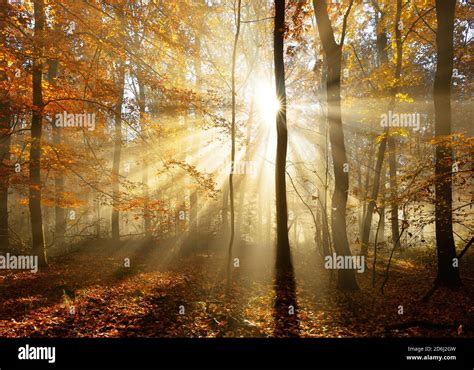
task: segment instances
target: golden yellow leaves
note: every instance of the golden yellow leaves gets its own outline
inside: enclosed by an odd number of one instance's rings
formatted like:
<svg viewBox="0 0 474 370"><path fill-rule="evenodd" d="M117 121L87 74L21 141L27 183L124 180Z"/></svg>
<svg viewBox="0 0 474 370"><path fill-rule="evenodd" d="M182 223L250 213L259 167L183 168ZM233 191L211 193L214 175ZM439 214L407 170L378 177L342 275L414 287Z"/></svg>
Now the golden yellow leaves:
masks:
<svg viewBox="0 0 474 370"><path fill-rule="evenodd" d="M414 101L408 94L398 93L396 95L397 101L402 102L404 102L413 103Z"/></svg>

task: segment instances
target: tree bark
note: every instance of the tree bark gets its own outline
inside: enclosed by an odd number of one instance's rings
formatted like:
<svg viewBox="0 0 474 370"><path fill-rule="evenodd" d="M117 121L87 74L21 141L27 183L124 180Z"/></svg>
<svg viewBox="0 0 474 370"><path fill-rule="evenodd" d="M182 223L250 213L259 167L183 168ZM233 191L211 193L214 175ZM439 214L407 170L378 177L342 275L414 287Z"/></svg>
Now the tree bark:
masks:
<svg viewBox="0 0 474 370"><path fill-rule="evenodd" d="M379 145L379 149L378 153L376 166L375 170L373 187L371 193L370 200L367 206L362 230L361 247L361 255L367 257L368 252L368 248L370 237L370 232L372 224L372 219L378 195L379 191L382 168L385 153L387 145L387 138L385 137L389 134L385 131L385 135Z"/></svg>
<svg viewBox="0 0 474 370"><path fill-rule="evenodd" d="M0 91L0 176L0 252L7 252L10 248L9 240L8 203L8 196L10 172L10 143L11 139L10 132L11 114L10 99L8 90ZM5 45L5 29L8 4L8 0L1 0L0 5L0 44ZM6 58L0 57L0 82L6 81L8 78L6 71L8 66Z"/></svg>
<svg viewBox="0 0 474 370"><path fill-rule="evenodd" d="M223 239L227 236L229 229L229 188L228 183L224 182L223 187L222 192L223 190L222 207L222 221L221 228ZM225 166L225 171L227 171L227 166Z"/></svg>
<svg viewBox="0 0 474 370"><path fill-rule="evenodd" d="M344 164L347 163L343 129L342 127L340 85L342 54L342 49L344 34L344 30L341 39L341 44L336 43L330 19L327 10L326 0L313 0L313 4L314 8L319 32L328 66L326 87L327 89L327 103L330 139L335 181L332 205L331 225L335 250L338 255L347 256L351 256L347 234L346 219L346 208L348 195L349 179L348 173L344 171ZM338 288L344 290L357 290L358 286L353 269L338 269Z"/></svg>
<svg viewBox="0 0 474 370"><path fill-rule="evenodd" d="M62 206L62 199L64 191L64 179L61 173L57 172L54 177L55 189L55 244L60 247L64 245L65 241L64 237L66 230L65 210ZM50 84L57 77L59 61L55 60L47 60L48 68L47 79ZM56 147L60 145L62 140L62 127L56 127L53 117L51 121L52 129L53 143Z"/></svg>
<svg viewBox="0 0 474 370"><path fill-rule="evenodd" d="M436 285L449 286L457 286L461 284L458 268L453 266L453 260L456 256L456 252L453 234L452 213L452 165L453 159L452 150L448 145L438 144L436 148L435 167L435 223L437 247L438 269L436 280ZM456 0L436 0L436 14L438 25L436 40L437 48L437 63L434 86L435 133L437 137L451 135L451 83L453 68L453 60L454 56L453 45L454 17Z"/></svg>
<svg viewBox="0 0 474 370"><path fill-rule="evenodd" d="M397 177L396 140L394 136L389 135L387 139L388 141L388 146L390 189L392 201L390 206L391 218L392 242L400 244L400 232L398 214L398 204L396 200L398 194ZM401 30L399 26L401 20L402 0L397 0L397 7L395 23L395 35L396 45L397 61L395 74L395 78L397 82L392 95L392 103L389 109L390 111L395 103L396 94L399 92L399 82L401 77L402 67L402 62L403 46L401 38Z"/></svg>
<svg viewBox="0 0 474 370"><path fill-rule="evenodd" d="M275 177L277 232L277 248L276 261L277 273L286 273L293 270L291 258L288 230L287 198L286 189L286 172L287 140L288 142L286 108L287 110L285 79L284 56L285 11L285 0L275 0L274 48L274 63L275 73L276 95L280 104L280 108L276 116L277 140Z"/></svg>
<svg viewBox="0 0 474 370"><path fill-rule="evenodd" d="M144 222L143 226L145 235L148 238L152 236L151 223L151 216L149 208L149 171L148 150L145 145L145 156L143 157L142 170L143 195L144 199L143 214ZM140 119L140 123L142 132L144 132L145 137L148 138L147 131L144 123L144 119L146 108L146 102L145 87L142 81L142 76L137 76L139 92L138 100Z"/></svg>
<svg viewBox="0 0 474 370"><path fill-rule="evenodd" d="M199 238L198 231L199 233L198 222L198 192L197 188L192 187L190 190L190 234L191 238ZM202 72L201 67L201 43L199 35L195 34L195 40L196 55L194 59L194 67L196 76L195 89L196 93L199 94L201 93L201 76ZM197 146L196 143L197 139L196 128L195 126L192 135L192 140L191 147L192 151L196 151Z"/></svg>
<svg viewBox="0 0 474 370"><path fill-rule="evenodd" d="M113 156L112 179L113 205L111 220L111 228L112 240L116 241L120 241L120 211L119 213L120 181L119 177L120 175L121 151L122 139L122 115L121 113L123 101L124 87L125 67L122 61L118 68L118 82L120 85L114 110L115 131L114 152Z"/></svg>
<svg viewBox="0 0 474 370"><path fill-rule="evenodd" d="M43 0L34 0L34 42L33 73L33 107L31 129L30 164L29 165L29 205L32 235L32 250L33 254L38 256L40 266L47 266L47 262L46 249L44 237L41 201L42 186L41 181L41 148L42 126L44 103L43 105L42 84L42 79L43 65L42 61L43 39L42 40L45 24L45 12Z"/></svg>
<svg viewBox="0 0 474 370"><path fill-rule="evenodd" d="M372 224L372 218L379 191L380 183L380 177L385 154L388 144L389 152L389 172L391 195L392 199L395 199L397 195L396 170L396 148L394 138L390 136L389 127L385 131L384 136L379 145L373 188L371 194L371 199L368 204L363 226L361 245L361 254L367 257L370 235L370 231ZM394 109L396 95L399 89L399 81L401 76L403 47L401 37L401 32L399 28L399 23L401 18L402 0L397 0L397 4L394 27L396 46L396 53L397 57L396 61L395 76L396 84L392 91L392 95L388 110ZM393 242L399 243L399 238L398 206L394 200L390 206L392 237ZM383 40L387 39L384 31L384 36L377 36L378 53L380 56L380 60L384 62L388 60Z"/></svg>
<svg viewBox="0 0 474 370"><path fill-rule="evenodd" d="M247 177L250 174L246 172L241 177L239 184L239 192L238 209L238 213L236 223L236 234L239 245L242 241L242 225L244 218L244 202L248 184ZM251 133L252 126L253 122L254 106L254 99L252 99L250 105L249 115L249 119L247 122L247 129L245 143L245 150L244 161L247 165L250 161L251 156L253 153L253 148L250 147Z"/></svg>
<svg viewBox="0 0 474 370"><path fill-rule="evenodd" d="M236 67L237 49L240 31L241 21L241 0L237 0L236 29L233 48L232 63L232 87L231 91L232 95L231 141L231 165L229 177L229 188L230 210L230 235L227 260L227 275L226 294L230 294L231 284L231 267L235 228L235 214L234 197L233 176L235 161L235 154L236 150L235 146L236 126L236 77L235 79L236 71Z"/></svg>

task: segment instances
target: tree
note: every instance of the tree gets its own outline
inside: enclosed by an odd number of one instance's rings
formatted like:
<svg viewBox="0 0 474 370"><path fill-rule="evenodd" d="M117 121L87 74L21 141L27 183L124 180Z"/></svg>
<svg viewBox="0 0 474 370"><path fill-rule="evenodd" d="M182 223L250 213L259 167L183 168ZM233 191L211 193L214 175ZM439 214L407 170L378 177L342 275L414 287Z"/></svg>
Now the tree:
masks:
<svg viewBox="0 0 474 370"><path fill-rule="evenodd" d="M149 196L150 198L149 189L149 160L146 152L143 159L142 170L143 194L144 200L143 215L144 221L143 225L145 237L149 238L152 236L151 217L149 206ZM143 82L143 78L138 72L137 76L139 93L138 91L138 101L141 130L143 130L145 137L147 137L148 130L145 123L146 107L146 103L145 86Z"/></svg>
<svg viewBox="0 0 474 370"><path fill-rule="evenodd" d="M396 147L395 136L388 134L387 143L389 153L388 153L390 188L392 200L390 207L391 219L392 243L393 241L395 249L399 243L400 237L398 214L398 204L396 200L397 194L397 166ZM392 93L392 99L390 104L389 111L392 109L395 103L395 99L398 92L402 69L402 64L403 46L401 36L402 23L401 22L402 0L397 0L396 17L394 26L397 60L395 72L395 78L396 84ZM386 133L390 133L388 129Z"/></svg>
<svg viewBox="0 0 474 370"><path fill-rule="evenodd" d="M8 251L10 246L9 241L8 203L9 177L10 167L9 169L11 132L10 131L11 113L10 100L8 90L5 88L0 91L0 178L0 251ZM6 45L5 29L8 5L8 0L2 0L0 3L0 45ZM5 84L8 80L8 76L6 72L7 68L7 62L6 57L2 54L0 61L0 84Z"/></svg>
<svg viewBox="0 0 474 370"><path fill-rule="evenodd" d="M116 100L114 106L114 148L112 174L113 204L111 219L111 226L112 238L115 242L120 240L120 214L119 210L120 200L120 172L122 141L122 106L124 99L125 77L125 61L120 58L116 60L116 72L118 88L116 94ZM126 45L122 33L126 32L125 30L124 13L123 3L117 7L117 13L120 23L123 26L120 40L122 48Z"/></svg>
<svg viewBox="0 0 474 370"><path fill-rule="evenodd" d="M396 148L394 139L390 134L389 128L387 128L384 133L379 145L375 170L373 186L371 190L371 198L367 207L365 214L362 230L361 244L362 246L361 254L367 257L370 231L372 224L372 218L379 192L382 169L386 150L388 145L389 151L389 167L391 194L394 199L397 193L396 176ZM394 26L395 42L396 49L395 84L391 92L391 98L388 110L392 110L395 104L395 99L398 92L402 69L402 64L403 46L401 36L401 29L400 25L402 8L402 0L397 0ZM384 28L377 30L377 52L380 63L385 63L388 59L386 50L387 38ZM399 243L398 205L395 200L391 205L391 217L392 239L394 243ZM381 10L375 1L377 10L376 13L376 21L378 26L380 20L378 13L382 13L382 18L386 16Z"/></svg>
<svg viewBox="0 0 474 370"><path fill-rule="evenodd" d="M43 0L34 0L34 45L33 68L33 107L31 129L31 137L29 175L29 203L32 237L32 250L34 254L38 256L40 266L47 266L46 248L44 237L41 201L42 184L41 181L41 148L42 126L44 104L43 106L42 84L43 64L42 59L44 30L45 26L45 12Z"/></svg>
<svg viewBox="0 0 474 370"><path fill-rule="evenodd" d="M235 161L235 154L236 150L235 146L236 128L236 67L237 49L240 31L241 21L241 0L238 0L236 7L236 29L233 48L232 61L232 75L231 80L232 106L231 129L231 162L229 178L230 215L231 219L230 228L230 237L228 249L227 268L227 283L226 287L227 295L230 291L231 285L231 270L232 254L235 230L235 214L234 197L233 176Z"/></svg>
<svg viewBox="0 0 474 370"><path fill-rule="evenodd" d="M285 0L275 0L274 46L274 61L275 75L276 95L280 105L279 109L276 115L277 143L276 152L275 180L276 200L277 236L277 249L276 264L278 273L284 273L293 270L288 233L288 218L286 188L286 162L288 141L286 112L287 108L285 79L284 56L285 13Z"/></svg>
<svg viewBox="0 0 474 370"><path fill-rule="evenodd" d="M327 63L326 87L327 91L327 117L328 121L335 182L332 203L331 225L335 250L338 255L351 256L347 234L346 219L346 207L348 195L349 183L348 172L344 171L344 167L347 162L341 113L341 81L342 49L346 31L347 19L353 4L352 0L344 16L340 43L336 43L333 29L329 17L325 0L313 0L313 4L319 33ZM338 288L344 290L357 290L358 288L354 270L350 269L338 269Z"/></svg>
<svg viewBox="0 0 474 370"><path fill-rule="evenodd" d="M64 243L64 238L66 230L65 210L61 202L64 191L64 180L63 173L58 171L54 178L55 186L55 244L61 247ZM47 79L50 85L57 76L58 68L58 60L48 60L48 70ZM52 122L53 138L53 144L56 146L60 146L62 139L62 128L55 125L53 120Z"/></svg>
<svg viewBox="0 0 474 370"><path fill-rule="evenodd" d="M452 167L453 159L452 150L449 144L438 143L436 147L435 162L435 222L438 264L438 270L436 280L437 285L452 286L457 286L461 284L458 268L453 265L453 261L456 256L456 252L453 234L452 213ZM435 130L437 137L447 136L451 135L451 82L453 71L453 61L454 57L453 44L454 19L456 0L436 0L436 14L438 25L436 38L437 52L437 60L434 87Z"/></svg>

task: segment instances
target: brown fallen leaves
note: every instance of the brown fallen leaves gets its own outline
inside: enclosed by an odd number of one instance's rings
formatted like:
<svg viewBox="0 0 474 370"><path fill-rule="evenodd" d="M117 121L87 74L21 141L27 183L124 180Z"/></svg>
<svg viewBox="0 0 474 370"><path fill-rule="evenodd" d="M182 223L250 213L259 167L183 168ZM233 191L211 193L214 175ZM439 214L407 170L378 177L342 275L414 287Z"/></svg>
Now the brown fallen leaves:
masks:
<svg viewBox="0 0 474 370"><path fill-rule="evenodd" d="M464 287L454 291L440 289L427 304L419 302L423 294L429 287L432 277L431 272L412 264L395 262L390 281L385 295L380 295L377 288L372 288L370 274L357 274L362 291L351 293L338 292L328 271L319 267L317 262L303 255L295 254L296 278L296 292L285 292L282 302L286 305L296 298L293 316L285 307L277 309L278 301L271 271L266 272L246 270L245 258L234 274L232 296L226 300L222 278L224 259L216 256L207 257L195 255L187 258L176 258L164 266L151 257L132 257L132 265L138 266L125 273L121 264L130 251L120 248L111 255L111 250L90 246L63 258L54 260L48 270L34 274L27 272L2 272L0 276L0 337L261 337L284 336L319 337L426 336L454 336L471 337L474 311L472 301L473 281L466 278ZM419 320L447 325L441 328L417 326L388 330L389 325ZM402 305L404 314L399 314Z"/></svg>

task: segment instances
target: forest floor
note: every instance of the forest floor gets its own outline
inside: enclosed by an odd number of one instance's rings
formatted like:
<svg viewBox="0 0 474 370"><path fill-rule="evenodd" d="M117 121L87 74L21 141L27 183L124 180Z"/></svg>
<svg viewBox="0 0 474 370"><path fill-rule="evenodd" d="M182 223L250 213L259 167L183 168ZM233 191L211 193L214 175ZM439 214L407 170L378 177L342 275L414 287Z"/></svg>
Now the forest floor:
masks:
<svg viewBox="0 0 474 370"><path fill-rule="evenodd" d="M98 240L64 256L51 259L49 269L35 273L27 272L0 272L0 337L261 337L284 336L319 337L409 337L418 336L441 337L452 336L473 337L474 311L474 277L473 264L463 260L460 267L464 285L456 290L438 289L427 303L420 300L431 286L434 274L432 266L412 258L397 258L392 261L390 276L383 295L379 291L385 267L383 258L377 269L377 285L372 288L372 272L368 270L361 274L356 274L361 291L343 292L336 290L336 275L324 269L316 257L296 250L294 256L296 279L296 304L290 290L279 294L273 281L273 258L267 257L269 253L258 246L247 247L247 253L241 253L238 268L234 268L232 293L229 299L225 299L225 258L216 254L191 254L186 257L170 258L171 252L151 244L124 243L114 247ZM279 299L294 306L294 315L277 309ZM124 258L130 258L131 267L124 267Z"/></svg>

